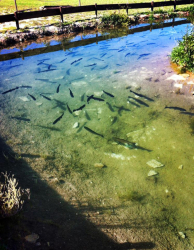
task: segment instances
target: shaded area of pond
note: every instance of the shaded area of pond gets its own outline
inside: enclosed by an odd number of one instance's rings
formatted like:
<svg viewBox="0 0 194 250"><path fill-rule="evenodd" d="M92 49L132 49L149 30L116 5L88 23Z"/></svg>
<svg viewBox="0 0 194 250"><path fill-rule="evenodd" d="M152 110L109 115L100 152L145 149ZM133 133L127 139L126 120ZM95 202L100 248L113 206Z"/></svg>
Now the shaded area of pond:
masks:
<svg viewBox="0 0 194 250"><path fill-rule="evenodd" d="M193 169L194 155L192 151L194 127L193 112L193 80L187 75L177 75L170 66L169 53L191 24L183 24L178 26L153 29L140 32L123 33L104 36L100 34L97 38L98 44L94 41L74 47L71 43L68 50L62 50L25 57L24 61L20 58L0 62L1 71L0 75L1 135L3 139L18 156L20 162L24 161L30 166L29 177L37 190L42 188L40 180L49 186L47 194L53 200L56 191L67 206L74 207L87 220L95 226L106 239L111 238L114 249L122 243L148 242L139 247L134 245L134 249L192 249L194 241L193 234ZM44 217L48 203L42 204L39 213ZM163 166L153 170L153 162ZM57 213L61 221L63 211ZM29 214L34 211L27 207ZM51 202L54 210L56 202ZM186 238L181 238L181 231ZM70 246L66 249L75 249Z"/></svg>

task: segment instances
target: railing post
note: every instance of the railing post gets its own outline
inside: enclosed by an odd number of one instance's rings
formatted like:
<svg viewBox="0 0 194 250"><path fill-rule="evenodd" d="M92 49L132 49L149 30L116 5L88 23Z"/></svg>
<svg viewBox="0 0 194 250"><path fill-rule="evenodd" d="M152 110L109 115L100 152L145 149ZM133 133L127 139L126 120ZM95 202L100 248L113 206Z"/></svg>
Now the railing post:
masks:
<svg viewBox="0 0 194 250"><path fill-rule="evenodd" d="M63 24L63 18L62 7L60 6L59 10L60 10L61 21Z"/></svg>
<svg viewBox="0 0 194 250"><path fill-rule="evenodd" d="M154 7L154 1L152 1L151 4L151 11L153 11Z"/></svg>
<svg viewBox="0 0 194 250"><path fill-rule="evenodd" d="M95 3L95 12L97 18L97 3Z"/></svg>
<svg viewBox="0 0 194 250"><path fill-rule="evenodd" d="M14 15L16 23L16 28L19 29L19 23L18 19L17 12L14 12Z"/></svg>
<svg viewBox="0 0 194 250"><path fill-rule="evenodd" d="M126 4L126 12L128 16L128 4Z"/></svg>
<svg viewBox="0 0 194 250"><path fill-rule="evenodd" d="M174 11L176 11L176 0L174 0Z"/></svg>

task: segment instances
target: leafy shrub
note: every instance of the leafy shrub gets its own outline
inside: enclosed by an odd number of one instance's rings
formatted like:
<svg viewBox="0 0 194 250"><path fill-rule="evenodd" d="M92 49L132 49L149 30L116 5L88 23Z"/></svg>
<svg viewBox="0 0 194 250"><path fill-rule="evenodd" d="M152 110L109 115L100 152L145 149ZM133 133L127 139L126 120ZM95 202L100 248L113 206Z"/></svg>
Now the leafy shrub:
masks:
<svg viewBox="0 0 194 250"><path fill-rule="evenodd" d="M171 55L171 60L182 68L182 71L188 70L190 71L194 71L194 28L190 31L192 32L187 32L183 37L181 42L180 40L178 46L173 49Z"/></svg>
<svg viewBox="0 0 194 250"><path fill-rule="evenodd" d="M120 14L112 13L114 14L107 15L103 15L102 20L102 21L104 24L113 25L127 25L131 22L130 21L127 15L125 14Z"/></svg>

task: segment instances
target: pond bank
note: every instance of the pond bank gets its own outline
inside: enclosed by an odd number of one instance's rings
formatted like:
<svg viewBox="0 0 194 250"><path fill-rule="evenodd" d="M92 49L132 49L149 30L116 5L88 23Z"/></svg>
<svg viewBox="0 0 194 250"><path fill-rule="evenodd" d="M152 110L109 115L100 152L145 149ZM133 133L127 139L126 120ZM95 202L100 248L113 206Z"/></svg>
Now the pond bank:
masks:
<svg viewBox="0 0 194 250"><path fill-rule="evenodd" d="M101 20L101 18L95 18L85 21L79 21L66 25L62 25L61 23L57 23L49 25L32 27L33 28L25 28L18 30L9 30L9 26L7 26L7 31L1 33L0 38L0 49L14 45L23 43L27 41L35 41L42 38L49 37L53 38L53 36L63 35L67 36L78 33L78 32L82 32L86 30L94 30L103 29L104 25ZM142 23L150 21L154 21L159 22L166 20L164 19L173 18L167 14L151 14L149 15L143 15L129 16L130 24L138 23ZM170 14L177 17L186 17L190 14L187 12L177 12L175 13ZM108 28L114 28L114 25L109 25ZM30 26L30 20L29 23Z"/></svg>

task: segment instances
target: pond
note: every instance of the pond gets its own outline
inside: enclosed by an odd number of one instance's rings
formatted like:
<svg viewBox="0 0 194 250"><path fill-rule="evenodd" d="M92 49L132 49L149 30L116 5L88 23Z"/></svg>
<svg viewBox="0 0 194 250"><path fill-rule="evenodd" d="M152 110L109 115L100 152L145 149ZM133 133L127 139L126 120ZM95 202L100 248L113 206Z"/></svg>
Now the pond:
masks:
<svg viewBox="0 0 194 250"><path fill-rule="evenodd" d="M27 49L42 49L41 54L20 58L0 61L0 113L1 121L0 132L2 137L15 153L14 157L25 160L37 175L31 177L38 186L37 178L41 178L69 203L77 209L104 233L118 243L133 242L137 234L141 236L141 240L149 240L156 244L155 249L193 249L194 239L194 216L193 212L194 200L193 166L194 162L194 98L194 78L189 74L178 74L170 62L169 56L173 48L191 26L191 24L185 23L178 25L155 26L153 30L146 24L125 31L121 30L76 37L67 43L53 42L49 45L60 47L59 51L44 52L45 45L34 44ZM8 52L3 50L0 56Z"/></svg>

